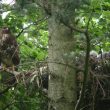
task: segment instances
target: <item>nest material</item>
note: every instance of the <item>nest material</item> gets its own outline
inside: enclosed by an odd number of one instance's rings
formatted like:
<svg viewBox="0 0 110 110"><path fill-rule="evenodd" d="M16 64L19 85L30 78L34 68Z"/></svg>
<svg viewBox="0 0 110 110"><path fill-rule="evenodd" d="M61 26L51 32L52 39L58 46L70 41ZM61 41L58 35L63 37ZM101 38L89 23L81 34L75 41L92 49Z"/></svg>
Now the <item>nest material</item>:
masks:
<svg viewBox="0 0 110 110"><path fill-rule="evenodd" d="M110 53L106 53L104 54L100 54L97 56L90 56L90 62L89 60L90 67L88 81L86 87L84 99L85 97L85 99L83 103L83 108L84 106L83 110L105 110L106 107L106 110L110 110ZM83 71L84 70L80 71L80 75L78 72L78 87L79 89L81 88L83 80ZM78 90L78 95L79 93L80 90ZM83 65L82 66L83 68Z"/></svg>

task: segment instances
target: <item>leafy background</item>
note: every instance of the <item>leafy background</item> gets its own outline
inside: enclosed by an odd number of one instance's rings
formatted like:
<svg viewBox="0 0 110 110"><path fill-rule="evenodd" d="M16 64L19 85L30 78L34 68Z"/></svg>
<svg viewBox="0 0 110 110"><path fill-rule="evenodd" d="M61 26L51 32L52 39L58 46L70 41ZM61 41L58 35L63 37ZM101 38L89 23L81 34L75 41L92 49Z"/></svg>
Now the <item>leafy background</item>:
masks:
<svg viewBox="0 0 110 110"><path fill-rule="evenodd" d="M34 0L16 0L16 3L12 5L3 3L0 4L0 27L6 26L10 27L11 30L17 38L17 40L19 44L20 50L20 54L21 62L19 66L19 70L20 72L24 71L28 71L34 68L35 70L35 64L40 61L44 61L46 60L48 56L47 52L48 46L48 26L47 21L48 17L39 5L38 6ZM93 12L92 18L90 22L89 30L91 37L91 50L96 50L94 51L100 52L100 50L107 51L109 51L110 45L110 1L108 0L89 0L91 2L88 2L88 0L84 0L86 2L81 2L80 5L81 7L76 9L76 12L75 25L80 28L83 29L85 28L91 12ZM0 93L0 109L3 110L47 110L47 104L48 100L46 96L43 92L38 89L37 90L34 82L29 83L27 88L27 86L21 80L21 82L13 87L9 88L7 92L3 93L5 94ZM77 53L81 53L79 52L85 51L86 43L85 35L75 32L75 36L76 44L74 49L72 50L76 52ZM0 91L4 91L7 87L8 86L1 83L0 86ZM2 80L4 76L0 74L0 79ZM6 74L5 78L8 75Z"/></svg>

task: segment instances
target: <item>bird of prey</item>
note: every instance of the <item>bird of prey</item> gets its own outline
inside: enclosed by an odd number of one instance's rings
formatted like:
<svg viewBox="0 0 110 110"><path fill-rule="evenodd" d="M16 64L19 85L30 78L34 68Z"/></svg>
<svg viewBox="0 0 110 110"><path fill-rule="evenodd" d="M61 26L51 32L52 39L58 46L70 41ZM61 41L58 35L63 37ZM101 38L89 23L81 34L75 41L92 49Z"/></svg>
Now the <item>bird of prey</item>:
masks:
<svg viewBox="0 0 110 110"><path fill-rule="evenodd" d="M12 68L10 69L15 70L17 65L20 63L19 53L19 49L18 44L16 40L16 37L13 35L8 27L3 27L0 32L0 60L3 66L3 68Z"/></svg>

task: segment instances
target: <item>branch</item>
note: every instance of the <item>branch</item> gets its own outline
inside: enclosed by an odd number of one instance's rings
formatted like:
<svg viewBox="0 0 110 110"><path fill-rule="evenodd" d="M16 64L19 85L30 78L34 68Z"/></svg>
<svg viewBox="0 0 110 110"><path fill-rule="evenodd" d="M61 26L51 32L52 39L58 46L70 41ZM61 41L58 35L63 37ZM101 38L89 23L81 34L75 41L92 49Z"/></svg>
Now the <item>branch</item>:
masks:
<svg viewBox="0 0 110 110"><path fill-rule="evenodd" d="M82 100L83 102L84 94L86 87L87 80L89 68L89 59L90 45L90 40L88 32L85 33L87 45L86 54L85 60L85 64L84 69L85 67L84 72L84 77L82 86L80 95L78 101L76 105L75 110L79 110L81 106Z"/></svg>
<svg viewBox="0 0 110 110"><path fill-rule="evenodd" d="M36 21L37 22L32 23L26 27L21 30L16 37L17 39L24 31L25 30L32 26L33 25L38 25L40 21L41 22L44 21L49 18L47 17L49 16L47 16L43 18Z"/></svg>
<svg viewBox="0 0 110 110"><path fill-rule="evenodd" d="M66 26L72 30L73 30L80 33L85 33L85 30L80 29L72 26L66 23L62 20L61 22Z"/></svg>
<svg viewBox="0 0 110 110"><path fill-rule="evenodd" d="M84 94L86 87L87 80L89 68L89 59L90 45L90 38L88 30L90 21L92 17L93 11L93 9L88 20L87 25L85 30L80 29L72 26L66 23L62 20L61 22L66 26L68 27L72 30L77 32L82 33L85 35L86 39L87 48L86 49L85 63L84 70L84 75L83 82L80 95L75 107L75 110L79 110L81 107L82 102L84 98Z"/></svg>
<svg viewBox="0 0 110 110"><path fill-rule="evenodd" d="M75 110L79 110L81 106L82 102L84 98L84 94L86 87L87 80L89 68L89 59L90 45L90 37L88 31L90 21L92 17L93 11L92 11L88 20L87 27L86 25L86 30L84 34L85 34L87 47L86 52L85 62L84 71L84 77L82 86L80 95L77 103L75 107Z"/></svg>

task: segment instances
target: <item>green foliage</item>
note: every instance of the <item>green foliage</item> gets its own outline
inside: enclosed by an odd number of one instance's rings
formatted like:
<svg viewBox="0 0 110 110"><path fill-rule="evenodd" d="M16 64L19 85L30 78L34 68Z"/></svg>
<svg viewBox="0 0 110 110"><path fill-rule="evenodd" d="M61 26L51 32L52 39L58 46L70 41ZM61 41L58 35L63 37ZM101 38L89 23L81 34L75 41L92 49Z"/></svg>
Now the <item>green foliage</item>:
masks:
<svg viewBox="0 0 110 110"><path fill-rule="evenodd" d="M81 28L82 29L86 29L87 24L89 17L90 19L89 26L89 31L91 39L91 49L93 49L97 51L101 51L99 50L102 49L105 51L109 51L110 33L109 35L110 25L109 27L110 23L109 17L110 19L110 13L109 9L110 5L110 1L104 0L98 1L100 0L91 0L91 3L87 6L86 4L86 7L84 6L78 10L76 12L77 17L75 18L76 26ZM78 47L80 51L81 49L82 51L82 47L84 51L85 50L85 46L83 45L85 41L86 40L82 34L78 33L76 33L76 36L80 36L76 38L78 43L76 47ZM90 18L90 14L92 13L92 17ZM81 45L83 46L80 46Z"/></svg>
<svg viewBox="0 0 110 110"><path fill-rule="evenodd" d="M47 23L43 18L45 18L45 16L43 16L41 11L37 4L35 4L32 0L32 2L25 0L17 0L17 3L13 5L11 5L3 4L1 8L2 11L2 15L0 17L0 27L5 26L11 27L10 28L12 32L17 38L18 44L19 42L20 52L20 56L21 62L19 66L19 72L27 71L33 69L35 69L36 62L42 60L46 59L47 55L48 42L48 38ZM47 99L43 93L36 87L35 87L33 83L28 85L28 89L25 85L21 80L16 86L12 87L2 94L0 94L0 110L47 110ZM9 80L8 84L11 83L11 79L16 77L8 73L4 74L1 73L0 78L0 83L1 81L0 87L0 91L4 91L10 85L7 85L7 79Z"/></svg>
<svg viewBox="0 0 110 110"><path fill-rule="evenodd" d="M35 2L34 0L15 0L17 1L14 5L4 4L0 5L0 10L1 14L0 19L0 27L4 26L8 26L10 27L12 32L17 36L17 40L19 44L20 50L20 54L21 62L19 66L19 70L20 72L25 71L32 69L36 67L36 62L45 60L47 58L48 40L48 29L47 22L42 18L45 18L44 14L40 8ZM68 21L68 17L71 17L75 10L75 26L79 28L84 29L87 27L88 20L90 16L91 12L93 12L89 25L89 31L91 39L91 49L93 49L99 52L101 48L105 51L109 51L110 45L110 0L80 0L80 3L76 0L75 3L71 4L71 7L69 7L70 12L66 12L66 8L68 8L67 4L62 7L62 4L59 9L63 9L61 13L59 13L60 17L62 17L65 22ZM0 96L0 108L2 109L9 105L6 110L47 110L46 106L47 98L43 95L41 91L37 90L34 86L34 84L30 84L28 90L22 82L15 87L9 89L5 94L1 95ZM74 49L72 50L75 51L76 49L76 54L78 53L86 50L86 40L84 35L80 33L76 32L74 32L75 36L76 44ZM0 91L4 91L3 90L8 87L4 84L0 84ZM4 76L0 75L0 79L2 83ZM73 4L77 4L73 6Z"/></svg>

